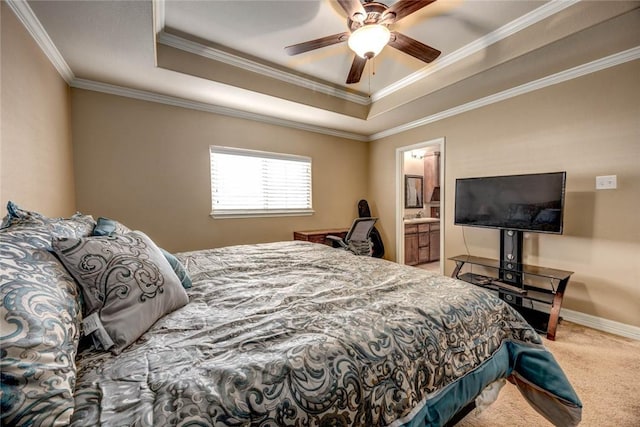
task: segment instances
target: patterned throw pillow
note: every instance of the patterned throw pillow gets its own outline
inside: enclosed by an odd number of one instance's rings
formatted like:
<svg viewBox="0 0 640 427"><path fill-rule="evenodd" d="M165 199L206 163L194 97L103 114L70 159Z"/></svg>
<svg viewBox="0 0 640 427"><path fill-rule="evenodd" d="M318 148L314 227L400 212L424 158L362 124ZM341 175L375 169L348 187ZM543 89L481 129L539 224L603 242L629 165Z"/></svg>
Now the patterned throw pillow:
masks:
<svg viewBox="0 0 640 427"><path fill-rule="evenodd" d="M115 220L103 217L99 217L93 232L93 236L110 236L129 233L131 230L121 223ZM159 248L169 263L179 279L182 285L186 289L192 288L192 281L185 268L175 256L162 248Z"/></svg>
<svg viewBox="0 0 640 427"><path fill-rule="evenodd" d="M136 340L154 324L158 319L188 303L188 297L180 282L158 247L142 232L135 231L122 235L102 236L79 239L59 239L53 241L53 248L82 289L87 317L98 312L98 336L107 337L101 340L104 347L116 355Z"/></svg>
<svg viewBox="0 0 640 427"><path fill-rule="evenodd" d="M74 410L73 394L76 376L75 358L79 337L80 311L77 300L77 288L73 280L54 255L50 253L52 236L65 237L84 237L90 234L95 224L91 217L78 214L70 218L49 218L36 212L26 211L9 201L7 215L4 219L0 231L0 346L1 391L0 398L0 425L67 425Z"/></svg>

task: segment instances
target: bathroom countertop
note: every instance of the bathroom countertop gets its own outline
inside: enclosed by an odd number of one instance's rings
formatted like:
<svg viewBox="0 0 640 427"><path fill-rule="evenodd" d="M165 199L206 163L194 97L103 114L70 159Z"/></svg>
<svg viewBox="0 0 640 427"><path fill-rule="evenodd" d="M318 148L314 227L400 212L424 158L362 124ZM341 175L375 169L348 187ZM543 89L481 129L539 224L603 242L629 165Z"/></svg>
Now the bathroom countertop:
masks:
<svg viewBox="0 0 640 427"><path fill-rule="evenodd" d="M411 224L430 223L439 222L440 220L439 218L423 217L421 218L416 218L406 219L404 220L404 224Z"/></svg>

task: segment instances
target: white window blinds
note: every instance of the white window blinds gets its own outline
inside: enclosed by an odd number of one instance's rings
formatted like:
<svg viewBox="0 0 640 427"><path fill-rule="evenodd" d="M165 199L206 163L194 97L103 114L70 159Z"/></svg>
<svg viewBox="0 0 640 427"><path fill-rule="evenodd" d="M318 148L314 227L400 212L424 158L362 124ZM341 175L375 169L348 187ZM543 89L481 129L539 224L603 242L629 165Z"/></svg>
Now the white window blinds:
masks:
<svg viewBox="0 0 640 427"><path fill-rule="evenodd" d="M303 215L312 213L311 158L300 156L215 146L210 146L212 208L212 216L217 217L227 217L287 215Z"/></svg>

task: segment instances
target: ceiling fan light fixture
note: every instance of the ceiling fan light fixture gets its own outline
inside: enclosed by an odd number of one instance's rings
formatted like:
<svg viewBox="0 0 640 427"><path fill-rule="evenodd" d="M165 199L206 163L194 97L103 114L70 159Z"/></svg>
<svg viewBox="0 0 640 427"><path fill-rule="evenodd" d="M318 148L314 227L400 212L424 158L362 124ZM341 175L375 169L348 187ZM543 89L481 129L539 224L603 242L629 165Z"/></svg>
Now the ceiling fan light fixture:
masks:
<svg viewBox="0 0 640 427"><path fill-rule="evenodd" d="M390 40L390 32L386 26L378 24L369 24L361 27L354 31L350 36L348 40L348 44L349 48L362 58L370 59L377 56Z"/></svg>

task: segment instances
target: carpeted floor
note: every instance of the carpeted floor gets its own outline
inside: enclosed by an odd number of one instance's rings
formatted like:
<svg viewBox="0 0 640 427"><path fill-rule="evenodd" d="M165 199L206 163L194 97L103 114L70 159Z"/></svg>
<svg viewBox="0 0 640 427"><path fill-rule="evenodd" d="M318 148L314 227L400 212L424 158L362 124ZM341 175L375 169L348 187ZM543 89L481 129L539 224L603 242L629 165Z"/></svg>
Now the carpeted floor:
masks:
<svg viewBox="0 0 640 427"><path fill-rule="evenodd" d="M544 340L547 347L562 367L584 405L581 427L640 427L640 341L630 339L602 332L564 321L559 325L555 341ZM514 385L507 383L502 389L498 398L489 408L479 414L474 411L457 424L458 427L527 427L531 426L544 427L552 425L527 404Z"/></svg>

